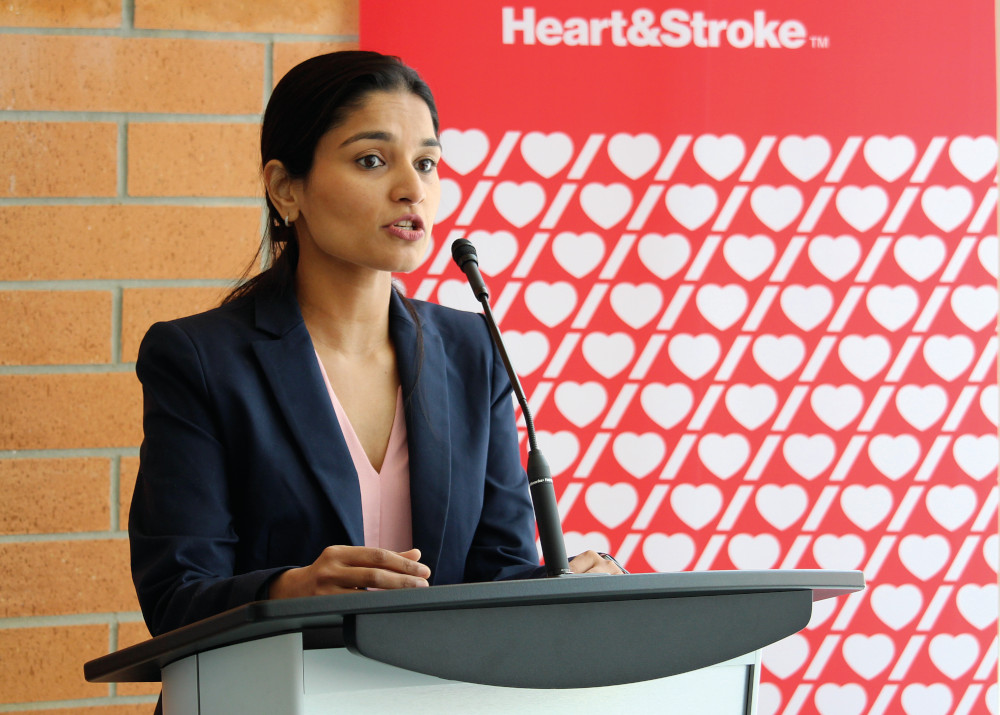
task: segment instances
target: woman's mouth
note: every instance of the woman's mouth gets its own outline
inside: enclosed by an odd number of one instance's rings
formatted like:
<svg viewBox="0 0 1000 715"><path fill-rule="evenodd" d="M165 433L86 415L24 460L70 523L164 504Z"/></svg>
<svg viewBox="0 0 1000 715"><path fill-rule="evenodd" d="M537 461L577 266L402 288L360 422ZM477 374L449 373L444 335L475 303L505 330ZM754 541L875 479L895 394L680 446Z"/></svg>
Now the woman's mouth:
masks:
<svg viewBox="0 0 1000 715"><path fill-rule="evenodd" d="M396 237L409 241L416 241L422 239L425 233L424 228L424 223L420 217L411 215L403 217L386 226L387 230Z"/></svg>

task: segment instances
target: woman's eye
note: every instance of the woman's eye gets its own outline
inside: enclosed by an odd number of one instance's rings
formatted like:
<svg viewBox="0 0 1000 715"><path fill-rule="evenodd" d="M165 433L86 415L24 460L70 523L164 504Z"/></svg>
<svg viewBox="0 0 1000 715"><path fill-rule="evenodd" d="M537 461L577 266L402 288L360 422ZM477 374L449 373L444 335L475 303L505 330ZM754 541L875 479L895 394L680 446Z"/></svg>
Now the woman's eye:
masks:
<svg viewBox="0 0 1000 715"><path fill-rule="evenodd" d="M429 173L433 171L436 166L436 162L432 159L428 158L424 158L416 161L416 168L420 171L424 173Z"/></svg>
<svg viewBox="0 0 1000 715"><path fill-rule="evenodd" d="M371 154L360 157L356 162L365 169L373 169L384 165L385 163L378 155L372 154Z"/></svg>

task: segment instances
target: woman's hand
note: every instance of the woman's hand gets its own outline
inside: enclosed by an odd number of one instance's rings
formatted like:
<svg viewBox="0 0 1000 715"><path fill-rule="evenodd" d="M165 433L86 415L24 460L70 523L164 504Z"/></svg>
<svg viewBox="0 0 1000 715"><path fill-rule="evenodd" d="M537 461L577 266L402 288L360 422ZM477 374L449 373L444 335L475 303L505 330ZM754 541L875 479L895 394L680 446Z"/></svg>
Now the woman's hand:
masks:
<svg viewBox="0 0 1000 715"><path fill-rule="evenodd" d="M573 573L597 573L620 574L626 573L614 561L606 559L603 555L595 551L591 550L582 553L572 558L569 563L570 569Z"/></svg>
<svg viewBox="0 0 1000 715"><path fill-rule="evenodd" d="M395 552L384 549L354 546L330 546L309 566L285 571L270 583L269 598L276 599L342 593L370 588L377 589L390 589L427 587L430 570L426 565L419 563L420 551L415 548L405 552Z"/></svg>

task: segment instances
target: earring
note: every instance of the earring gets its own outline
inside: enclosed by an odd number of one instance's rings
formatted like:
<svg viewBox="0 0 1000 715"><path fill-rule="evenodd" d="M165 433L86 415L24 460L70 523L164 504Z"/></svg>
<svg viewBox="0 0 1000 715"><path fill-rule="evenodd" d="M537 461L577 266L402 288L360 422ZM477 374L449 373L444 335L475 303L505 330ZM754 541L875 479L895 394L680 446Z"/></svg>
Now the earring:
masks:
<svg viewBox="0 0 1000 715"><path fill-rule="evenodd" d="M284 218L284 224L286 227L290 227L289 216L287 213Z"/></svg>

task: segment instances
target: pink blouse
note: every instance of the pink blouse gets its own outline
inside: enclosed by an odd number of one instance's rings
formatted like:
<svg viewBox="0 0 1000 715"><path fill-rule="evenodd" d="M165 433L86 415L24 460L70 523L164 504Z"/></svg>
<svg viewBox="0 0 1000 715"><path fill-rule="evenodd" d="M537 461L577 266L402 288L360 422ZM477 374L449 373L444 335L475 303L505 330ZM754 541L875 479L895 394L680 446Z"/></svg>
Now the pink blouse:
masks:
<svg viewBox="0 0 1000 715"><path fill-rule="evenodd" d="M317 353L321 371L346 442L359 478L361 495L365 545L384 548L394 551L405 551L413 548L407 434L401 387L397 393L396 408L386 453L380 472L375 470L368 458L346 414L333 389L325 369Z"/></svg>

